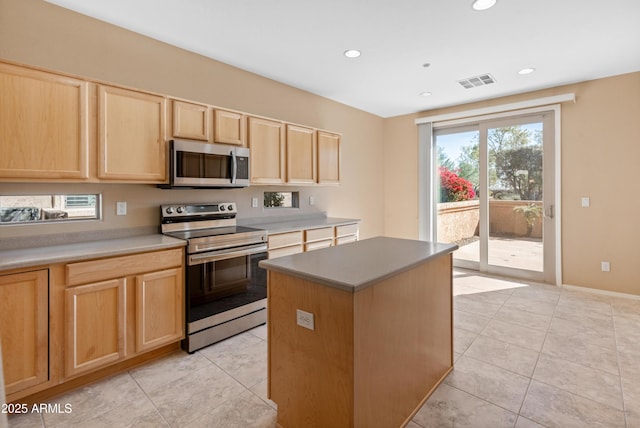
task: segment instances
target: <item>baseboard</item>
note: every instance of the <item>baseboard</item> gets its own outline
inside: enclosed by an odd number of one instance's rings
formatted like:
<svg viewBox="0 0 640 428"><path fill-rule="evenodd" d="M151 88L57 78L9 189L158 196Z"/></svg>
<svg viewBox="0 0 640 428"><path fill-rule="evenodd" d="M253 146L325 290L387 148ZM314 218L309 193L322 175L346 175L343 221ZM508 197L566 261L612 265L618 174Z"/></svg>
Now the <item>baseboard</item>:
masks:
<svg viewBox="0 0 640 428"><path fill-rule="evenodd" d="M624 298L636 300L640 300L640 295L631 294L612 291L598 289L586 287L572 285L566 284L562 284L562 288L565 288L571 290L587 292L595 294L604 295L614 297Z"/></svg>

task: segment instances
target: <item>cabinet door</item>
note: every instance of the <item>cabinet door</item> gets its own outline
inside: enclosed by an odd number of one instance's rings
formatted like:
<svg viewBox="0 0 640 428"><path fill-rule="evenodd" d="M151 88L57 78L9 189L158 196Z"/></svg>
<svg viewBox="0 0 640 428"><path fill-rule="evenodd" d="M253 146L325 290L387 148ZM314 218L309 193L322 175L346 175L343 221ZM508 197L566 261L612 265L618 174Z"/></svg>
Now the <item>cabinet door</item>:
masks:
<svg viewBox="0 0 640 428"><path fill-rule="evenodd" d="M99 144L99 168L98 175L99 179L155 183L163 182L166 176L164 131L165 127L165 99L162 97L124 89L100 85L99 90L98 138Z"/></svg>
<svg viewBox="0 0 640 428"><path fill-rule="evenodd" d="M66 329L67 333L66 348L66 375L71 376L105 366L124 358L125 348L125 279L121 278L102 282L69 288L65 290L66 296Z"/></svg>
<svg viewBox="0 0 640 428"><path fill-rule="evenodd" d="M182 339L184 335L184 327L183 272L181 268L165 270L136 276L136 352L141 352Z"/></svg>
<svg viewBox="0 0 640 428"><path fill-rule="evenodd" d="M318 131L318 184L340 184L341 138L339 134L335 134L322 131Z"/></svg>
<svg viewBox="0 0 640 428"><path fill-rule="evenodd" d="M0 178L50 179L88 179L88 149L89 143L88 120L88 83L83 81L6 64L0 64Z"/></svg>
<svg viewBox="0 0 640 428"><path fill-rule="evenodd" d="M209 141L210 130L209 121L209 115L210 109L205 105L195 104L176 100L172 100L173 124L172 133L173 137L205 141Z"/></svg>
<svg viewBox="0 0 640 428"><path fill-rule="evenodd" d="M38 270L34 271L0 276L0 335L6 394L11 394L42 383L48 381L48 270Z"/></svg>
<svg viewBox="0 0 640 428"><path fill-rule="evenodd" d="M312 184L316 182L317 171L316 166L316 133L314 129L287 124L286 144L287 152L287 182L294 184Z"/></svg>
<svg viewBox="0 0 640 428"><path fill-rule="evenodd" d="M244 115L240 113L229 111L216 109L214 112L214 142L216 143L231 144L245 146L245 126Z"/></svg>
<svg viewBox="0 0 640 428"><path fill-rule="evenodd" d="M254 117L249 117L249 128L248 139L250 151L251 184L281 184L285 182L285 151L284 128L283 123Z"/></svg>

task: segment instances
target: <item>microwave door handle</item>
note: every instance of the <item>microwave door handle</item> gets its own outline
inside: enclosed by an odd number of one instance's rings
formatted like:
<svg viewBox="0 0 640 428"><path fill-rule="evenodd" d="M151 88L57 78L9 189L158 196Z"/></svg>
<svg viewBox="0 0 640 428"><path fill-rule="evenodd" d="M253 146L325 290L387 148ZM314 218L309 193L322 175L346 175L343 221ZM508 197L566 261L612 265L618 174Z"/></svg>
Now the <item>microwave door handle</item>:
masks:
<svg viewBox="0 0 640 428"><path fill-rule="evenodd" d="M236 183L237 175L237 159L235 150L232 150L231 153L232 158L231 183L234 184Z"/></svg>

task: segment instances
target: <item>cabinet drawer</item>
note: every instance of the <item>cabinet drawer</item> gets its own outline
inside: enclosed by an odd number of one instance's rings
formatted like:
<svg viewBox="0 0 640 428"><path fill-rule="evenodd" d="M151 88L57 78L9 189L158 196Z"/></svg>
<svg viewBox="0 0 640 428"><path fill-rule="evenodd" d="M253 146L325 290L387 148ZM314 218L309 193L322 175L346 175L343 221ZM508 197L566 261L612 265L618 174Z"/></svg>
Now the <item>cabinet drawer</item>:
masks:
<svg viewBox="0 0 640 428"><path fill-rule="evenodd" d="M276 249L268 251L268 258L271 259L284 256L295 254L303 252L303 248L302 244L298 244L300 245L295 245Z"/></svg>
<svg viewBox="0 0 640 428"><path fill-rule="evenodd" d="M305 241L308 242L323 240L328 239L332 239L334 236L334 227L325 227L323 228L313 229L309 229L305 231Z"/></svg>
<svg viewBox="0 0 640 428"><path fill-rule="evenodd" d="M348 224L346 225L336 226L336 232L335 236L338 237L350 235L356 235L358 232L358 224Z"/></svg>
<svg viewBox="0 0 640 428"><path fill-rule="evenodd" d="M310 251L323 248L327 248L331 246L334 240L330 239L328 240L317 241L305 244L305 251Z"/></svg>
<svg viewBox="0 0 640 428"><path fill-rule="evenodd" d="M66 265L66 275L67 285L71 286L131 275L174 267L181 266L183 262L183 249L175 249L108 258L76 263L71 263Z"/></svg>
<svg viewBox="0 0 640 428"><path fill-rule="evenodd" d="M355 235L348 235L350 236L345 236L336 238L335 243L337 245L345 244L347 243L356 242L357 240L357 236Z"/></svg>
<svg viewBox="0 0 640 428"><path fill-rule="evenodd" d="M275 234L268 234L268 249L284 247L298 244L302 244L302 231L294 231L296 232L291 232Z"/></svg>

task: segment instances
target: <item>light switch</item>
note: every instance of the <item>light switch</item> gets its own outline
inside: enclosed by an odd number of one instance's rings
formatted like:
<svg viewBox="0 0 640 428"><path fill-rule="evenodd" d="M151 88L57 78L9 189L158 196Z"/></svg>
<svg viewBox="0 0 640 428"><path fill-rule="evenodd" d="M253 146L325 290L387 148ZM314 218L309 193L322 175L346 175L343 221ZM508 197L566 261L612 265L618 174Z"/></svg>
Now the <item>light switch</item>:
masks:
<svg viewBox="0 0 640 428"><path fill-rule="evenodd" d="M589 207L590 205L590 198L588 197L582 197L581 200L581 206L584 207Z"/></svg>
<svg viewBox="0 0 640 428"><path fill-rule="evenodd" d="M257 197L253 197L252 200L252 208L257 208L258 206L258 199Z"/></svg>
<svg viewBox="0 0 640 428"><path fill-rule="evenodd" d="M127 203L125 202L116 202L116 215L121 216L127 215Z"/></svg>

